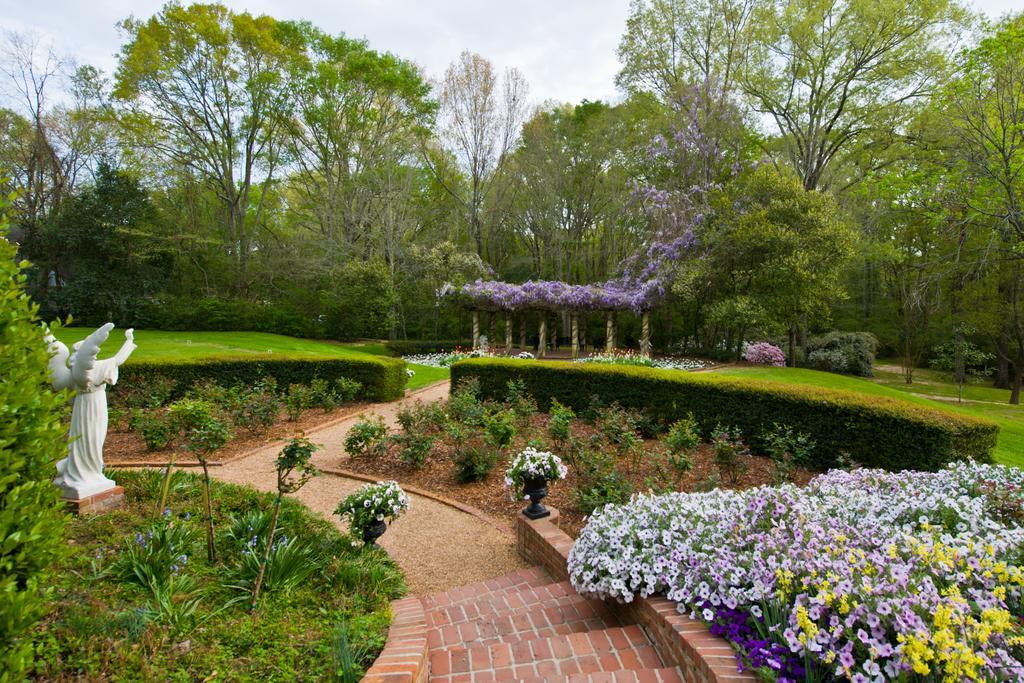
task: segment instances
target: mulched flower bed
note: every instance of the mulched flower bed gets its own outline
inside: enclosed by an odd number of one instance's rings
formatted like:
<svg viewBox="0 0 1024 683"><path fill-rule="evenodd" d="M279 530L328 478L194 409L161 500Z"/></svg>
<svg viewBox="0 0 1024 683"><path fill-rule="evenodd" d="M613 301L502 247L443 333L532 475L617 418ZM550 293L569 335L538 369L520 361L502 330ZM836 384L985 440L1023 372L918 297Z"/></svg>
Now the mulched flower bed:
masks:
<svg viewBox="0 0 1024 683"><path fill-rule="evenodd" d="M256 433L243 428L234 428L234 438L223 448L210 454L209 462L223 462L273 442L292 437L301 432L305 432L346 416L356 414L370 404L362 402L345 404L330 411L312 409L304 411L298 420L287 420L282 410L281 418L266 430ZM104 460L109 466L127 462L161 464L166 463L173 454L176 462L188 463L195 461L195 456L176 443L164 449L150 451L139 434L127 430L124 424L115 425L112 421L104 447Z"/></svg>
<svg viewBox="0 0 1024 683"><path fill-rule="evenodd" d="M400 461L398 445L389 444L385 455L376 459L350 457L345 454L328 454L320 460L326 465L395 481L434 492L441 496L470 505L500 519L509 519L526 505L523 500L512 500L504 483L504 473L515 454L532 439L538 439L557 455L564 456L552 448L545 430L550 416L538 413L530 419L528 430L520 430L512 447L503 450L497 464L484 481L473 483L458 483L451 457L451 446L443 437L439 437L423 467L418 469ZM571 491L579 479L571 466L567 479L549 484L549 495L543 502L560 510L562 528L574 538L585 523L587 517L576 505ZM692 468L676 480L676 491L695 491L708 484L713 476L719 474L710 444L702 444L691 454ZM724 477L715 487L742 489L771 483L774 465L769 458L752 456L747 459L748 466L733 486ZM629 462L619 462L619 469L630 481L637 492L648 490L646 481L659 475L648 454L663 450L658 439L650 439L643 442L644 455L635 471L630 471ZM577 438L587 438L596 433L595 427L581 420L576 420L572 429ZM793 482L804 486L816 473L803 468L796 468L793 474Z"/></svg>

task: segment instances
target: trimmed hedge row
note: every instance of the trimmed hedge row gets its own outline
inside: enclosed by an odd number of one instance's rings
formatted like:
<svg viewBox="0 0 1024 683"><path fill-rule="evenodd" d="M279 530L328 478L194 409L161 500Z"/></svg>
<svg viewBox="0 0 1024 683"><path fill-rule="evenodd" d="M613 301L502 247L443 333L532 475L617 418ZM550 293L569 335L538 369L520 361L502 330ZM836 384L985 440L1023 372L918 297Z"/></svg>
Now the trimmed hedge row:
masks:
<svg viewBox="0 0 1024 683"><path fill-rule="evenodd" d="M260 377L273 377L280 388L287 388L291 383L308 384L315 379L335 380L342 377L357 381L362 385L358 397L365 400L382 402L395 400L403 396L407 380L404 361L387 357L368 358L306 359L299 358L257 359L239 357L235 358L202 359L176 362L128 362L120 368L119 384L126 386L141 385L159 378L172 381L175 385L171 392L171 399L180 398L197 381L211 380L224 386L255 383Z"/></svg>
<svg viewBox="0 0 1024 683"><path fill-rule="evenodd" d="M459 347L466 349L472 348L472 340L390 340L385 343L386 348L395 356L403 356L421 354L449 352Z"/></svg>
<svg viewBox="0 0 1024 683"><path fill-rule="evenodd" d="M826 388L786 384L736 377L645 368L505 359L472 359L452 364L452 386L469 377L479 378L483 398L504 398L508 380L520 380L545 411L553 398L577 410L585 409L595 396L605 403L617 402L624 407L641 410L659 422L670 423L692 412L706 435L718 423L738 427L756 450L764 434L776 422L810 435L816 443L814 466L824 469L837 465L837 456L843 452L860 465L890 469L937 470L950 461L961 459L990 460L999 430L995 423L941 409L917 405L897 399Z"/></svg>

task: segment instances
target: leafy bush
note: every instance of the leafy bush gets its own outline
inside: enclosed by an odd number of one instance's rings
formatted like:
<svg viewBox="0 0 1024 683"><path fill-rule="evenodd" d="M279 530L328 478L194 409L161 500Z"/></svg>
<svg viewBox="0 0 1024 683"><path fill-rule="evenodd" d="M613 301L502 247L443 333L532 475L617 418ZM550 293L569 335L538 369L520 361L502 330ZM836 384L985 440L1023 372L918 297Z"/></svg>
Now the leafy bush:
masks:
<svg viewBox="0 0 1024 683"><path fill-rule="evenodd" d="M259 379L256 384L248 388L239 388L234 394L235 399L231 408L233 422L236 426L243 427L254 433L262 433L277 421L281 408L282 400L278 397L276 382L271 376Z"/></svg>
<svg viewBox="0 0 1024 683"><path fill-rule="evenodd" d="M418 469L424 465L432 450L436 438L432 435L420 432L402 432L391 437L393 441L399 448L398 458L404 463Z"/></svg>
<svg viewBox="0 0 1024 683"><path fill-rule="evenodd" d="M47 345L37 319L37 308L24 291L26 265L15 262L16 247L5 239L7 221L0 219L0 375L0 524L0 622L0 670L11 680L23 679L33 663L33 625L46 613L50 570L63 553L65 516L57 487L52 485L55 462L66 454L64 418L67 395L50 391ZM6 205L0 201L0 214Z"/></svg>
<svg viewBox="0 0 1024 683"><path fill-rule="evenodd" d="M623 407L641 409L665 425L692 413L705 434L721 421L734 425L755 449L763 451L765 431L774 423L785 424L817 442L810 466L823 470L834 466L843 451L862 465L896 470L907 469L935 470L956 459L990 460L999 427L988 421L943 409L923 406L888 397L872 396L828 388L794 385L706 373L683 373L653 369L579 364L560 362L533 363L508 359L478 359L457 363L452 370L453 383L475 377L479 382L481 397L501 398L510 379L522 379L527 389L545 410L554 399L579 411L587 408L595 395L603 402L617 401Z"/></svg>
<svg viewBox="0 0 1024 683"><path fill-rule="evenodd" d="M403 396L407 380L404 362L399 359L372 357L325 359L279 358L254 360L249 357L169 362L131 361L120 367L120 380L117 387L149 384L160 381L174 383L169 396L174 399L181 398L198 382L209 381L224 387L247 386L253 385L263 377L274 378L278 387L288 387L293 384L310 384L318 378L332 384L342 378L359 383L360 387L357 397L364 400L382 402L395 400ZM111 393L119 395L116 387Z"/></svg>
<svg viewBox="0 0 1024 683"><path fill-rule="evenodd" d="M438 424L444 424L444 415L436 404L425 404L417 401L414 405L400 409L395 416L402 431L393 435L391 439L399 448L399 458L405 463L416 468L422 467L430 453L436 437L432 433Z"/></svg>
<svg viewBox="0 0 1024 683"><path fill-rule="evenodd" d="M690 415L673 423L665 436L664 443L668 451L668 461L677 474L685 473L692 468L692 462L690 458L690 452L702 442L699 430L699 426L691 414Z"/></svg>
<svg viewBox="0 0 1024 683"><path fill-rule="evenodd" d="M515 437L517 431L514 422L514 413L510 410L499 410L486 416L484 423L484 438L486 444L499 451L509 446Z"/></svg>
<svg viewBox="0 0 1024 683"><path fill-rule="evenodd" d="M178 432L168 413L161 409L151 409L137 412L137 416L133 416L133 429L140 433L148 450L154 451L166 449Z"/></svg>
<svg viewBox="0 0 1024 683"><path fill-rule="evenodd" d="M868 332L833 332L809 338L805 344L806 362L809 367L823 371L867 377L872 377L874 360L878 345L877 337Z"/></svg>
<svg viewBox="0 0 1024 683"><path fill-rule="evenodd" d="M523 387L523 383L512 380L507 384L506 403L509 405L516 417L523 421L528 419L538 412L537 402Z"/></svg>
<svg viewBox="0 0 1024 683"><path fill-rule="evenodd" d="M712 433L712 444L714 452L714 461L720 472L733 485L738 483L740 475L748 468L747 460L751 453L738 431L728 427L716 426Z"/></svg>
<svg viewBox="0 0 1024 683"><path fill-rule="evenodd" d="M787 364L785 354L779 347L767 342L757 342L746 346L743 355L744 360L750 363L768 365L779 367L783 367Z"/></svg>
<svg viewBox="0 0 1024 683"><path fill-rule="evenodd" d="M773 473L773 483L780 484L791 480L794 467L799 464L805 464L811 461L814 444L806 434L795 433L793 429L783 425L775 424L772 429L764 438L766 452L776 466Z"/></svg>
<svg viewBox="0 0 1024 683"><path fill-rule="evenodd" d="M463 444L456 452L453 458L456 479L461 483L477 482L484 480L497 464L497 454L491 450L483 447L476 441Z"/></svg>
<svg viewBox="0 0 1024 683"><path fill-rule="evenodd" d="M346 452L353 457L369 457L376 458L382 456L386 452L387 438L387 428L382 417L376 416L374 417L361 419L351 427L345 438L344 444Z"/></svg>
<svg viewBox="0 0 1024 683"><path fill-rule="evenodd" d="M572 424L576 417L575 412L570 408L564 406L555 399L552 399L550 409L550 419L548 425L548 433L560 448L564 449L572 437Z"/></svg>
<svg viewBox="0 0 1024 683"><path fill-rule="evenodd" d="M589 515L609 504L619 504L627 502L633 494L633 488L630 482L616 466L614 461L600 450L595 450L575 458L578 468L572 494L576 507L585 514Z"/></svg>
<svg viewBox="0 0 1024 683"><path fill-rule="evenodd" d="M294 421L299 419L304 411L314 407L314 395L312 390L309 385L299 384L290 384L284 399L284 404L289 421Z"/></svg>

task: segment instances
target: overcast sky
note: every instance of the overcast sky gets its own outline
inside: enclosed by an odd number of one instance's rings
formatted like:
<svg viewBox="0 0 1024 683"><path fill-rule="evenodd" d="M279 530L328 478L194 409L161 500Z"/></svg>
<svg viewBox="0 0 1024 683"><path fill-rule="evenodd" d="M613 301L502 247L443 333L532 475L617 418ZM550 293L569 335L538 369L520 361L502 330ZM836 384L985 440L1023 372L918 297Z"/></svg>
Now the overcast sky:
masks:
<svg viewBox="0 0 1024 683"><path fill-rule="evenodd" d="M366 38L373 49L389 51L420 64L429 76L439 76L464 48L478 52L501 67L514 66L523 71L531 87L531 99L538 103L551 99L574 102L584 99L612 99L615 95L614 76L618 68L615 49L623 31L629 0L382 0L224 0L230 7L284 19L307 19L328 32ZM164 0L0 0L0 28L32 32L53 40L58 53L112 72L120 39L115 23L127 16L147 17L159 10ZM994 17L1021 5L1021 0L973 0L973 6Z"/></svg>

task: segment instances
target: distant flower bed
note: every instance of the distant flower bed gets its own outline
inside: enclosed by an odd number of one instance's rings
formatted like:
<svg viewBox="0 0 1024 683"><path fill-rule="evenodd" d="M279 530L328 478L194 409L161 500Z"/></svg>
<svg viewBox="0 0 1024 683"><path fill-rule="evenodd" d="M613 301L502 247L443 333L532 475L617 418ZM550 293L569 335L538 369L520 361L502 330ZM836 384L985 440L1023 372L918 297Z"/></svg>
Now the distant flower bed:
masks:
<svg viewBox="0 0 1024 683"><path fill-rule="evenodd" d="M604 507L588 521L569 557L570 578L578 591L626 601L660 592L739 647L741 664L782 680L1020 680L1024 674L1024 568L1024 470L959 462L938 473L906 472L893 474L879 470L834 471L817 477L805 488L787 486L634 497L629 504Z"/></svg>
<svg viewBox="0 0 1024 683"><path fill-rule="evenodd" d="M702 369L709 364L705 361L682 357L672 357L654 358L650 356L627 351L622 352L614 351L609 353L598 353L585 358L579 358L575 362L648 367L663 369L686 370Z"/></svg>
<svg viewBox="0 0 1024 683"><path fill-rule="evenodd" d="M407 363L433 367L444 368L450 367L454 363L458 361L470 358L493 357L494 354L478 350L468 350L456 349L455 351L444 353L435 353L404 356L403 360Z"/></svg>

